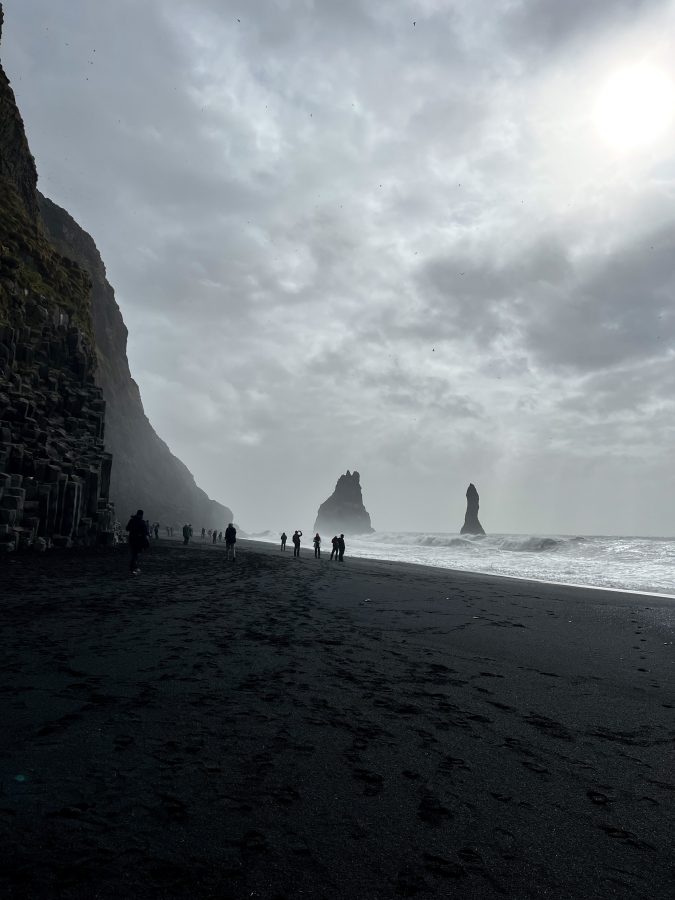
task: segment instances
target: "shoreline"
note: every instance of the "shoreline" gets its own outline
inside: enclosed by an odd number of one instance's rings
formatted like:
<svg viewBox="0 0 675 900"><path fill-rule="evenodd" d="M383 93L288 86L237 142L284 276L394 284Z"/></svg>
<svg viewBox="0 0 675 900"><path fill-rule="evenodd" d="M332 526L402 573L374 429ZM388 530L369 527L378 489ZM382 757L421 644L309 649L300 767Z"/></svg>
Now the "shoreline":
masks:
<svg viewBox="0 0 675 900"><path fill-rule="evenodd" d="M505 579L528 584L537 584L556 587L624 594L632 595L636 597L653 597L658 599L675 600L675 593L669 594L656 592L578 583L552 581L544 579L528 578L523 576L500 573L488 573L470 569L465 569L431 565L427 563L423 563L386 559L380 557L360 556L346 554L347 561L372 562L413 567L421 569L428 569L435 572L446 572L456 575L470 575L488 579ZM255 545L256 549L266 547L274 548L275 544L257 539L242 538L237 541ZM311 547L307 546L306 549L309 556Z"/></svg>

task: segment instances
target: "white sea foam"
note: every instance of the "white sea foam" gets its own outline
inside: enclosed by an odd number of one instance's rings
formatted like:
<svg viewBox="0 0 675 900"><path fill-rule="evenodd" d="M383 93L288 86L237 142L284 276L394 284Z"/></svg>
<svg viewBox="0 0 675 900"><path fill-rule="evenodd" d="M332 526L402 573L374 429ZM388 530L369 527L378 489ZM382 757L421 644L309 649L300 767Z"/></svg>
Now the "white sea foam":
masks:
<svg viewBox="0 0 675 900"><path fill-rule="evenodd" d="M405 562L483 573L574 585L581 585L675 596L675 538L548 535L516 535L504 534L476 536L441 533L416 533L376 532L371 535L347 538L347 555Z"/></svg>

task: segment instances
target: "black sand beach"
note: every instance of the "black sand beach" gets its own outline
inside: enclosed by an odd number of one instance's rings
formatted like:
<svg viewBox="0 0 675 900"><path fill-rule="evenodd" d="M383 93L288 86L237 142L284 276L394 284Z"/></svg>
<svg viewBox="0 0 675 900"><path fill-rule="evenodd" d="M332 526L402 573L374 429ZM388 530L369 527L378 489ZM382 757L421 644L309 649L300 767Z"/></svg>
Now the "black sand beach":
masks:
<svg viewBox="0 0 675 900"><path fill-rule="evenodd" d="M671 898L675 895L675 697L673 665L674 601L635 595L576 589L348 558L344 565L314 560L308 547L300 560L265 545L240 542L237 563L226 563L223 546L159 542L144 557L140 576L128 576L126 549L4 559L0 571L2 634L1 840L0 895L5 898L386 898L390 897Z"/></svg>

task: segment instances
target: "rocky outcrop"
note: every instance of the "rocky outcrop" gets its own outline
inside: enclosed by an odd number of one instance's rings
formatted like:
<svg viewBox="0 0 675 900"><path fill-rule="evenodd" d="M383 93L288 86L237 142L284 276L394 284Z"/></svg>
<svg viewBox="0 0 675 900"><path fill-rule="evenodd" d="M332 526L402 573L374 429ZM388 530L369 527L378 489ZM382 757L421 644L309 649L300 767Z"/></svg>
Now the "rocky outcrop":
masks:
<svg viewBox="0 0 675 900"><path fill-rule="evenodd" d="M461 534L484 535L485 532L478 518L479 502L479 496L477 490L474 485L470 483L466 493L467 503L467 507L464 524L461 529Z"/></svg>
<svg viewBox="0 0 675 900"><path fill-rule="evenodd" d="M39 204L46 234L59 252L74 261L86 271L92 282L92 320L98 367L96 376L106 402L106 448L114 457L110 494L122 519L138 508L144 509L148 517L163 524L181 525L190 521L195 527L222 528L234 519L231 510L211 499L196 484L193 475L157 435L144 412L139 390L131 375L126 352L127 331L112 288L107 279L105 267L94 241L67 212L38 193Z"/></svg>
<svg viewBox="0 0 675 900"><path fill-rule="evenodd" d="M36 173L10 83L0 67L0 552L29 544L43 549L51 544L112 542L114 515L108 500L111 458L103 446L105 404L95 380L96 364L90 321L90 279L73 261L62 258L42 235L37 212Z"/></svg>
<svg viewBox="0 0 675 900"><path fill-rule="evenodd" d="M368 513L363 504L360 476L356 471L352 473L348 470L345 475L340 476L333 493L319 508L317 518L314 525L314 530L320 533L341 533L354 535L372 533L371 521Z"/></svg>

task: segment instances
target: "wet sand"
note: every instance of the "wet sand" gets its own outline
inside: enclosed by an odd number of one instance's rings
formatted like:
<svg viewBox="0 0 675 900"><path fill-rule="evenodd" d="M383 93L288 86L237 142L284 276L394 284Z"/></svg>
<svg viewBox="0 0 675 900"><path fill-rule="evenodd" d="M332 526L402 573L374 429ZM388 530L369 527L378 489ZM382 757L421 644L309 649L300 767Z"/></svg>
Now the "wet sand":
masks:
<svg viewBox="0 0 675 900"><path fill-rule="evenodd" d="M571 588L367 560L315 561L309 547L298 561L270 546L241 541L236 564L226 563L224 548L197 541L188 548L160 539L145 556L139 576L128 576L126 548L0 561L2 644L0 768L0 895L4 898L338 898L452 897L471 898L672 898L675 894L675 679L673 669L674 600Z"/></svg>

